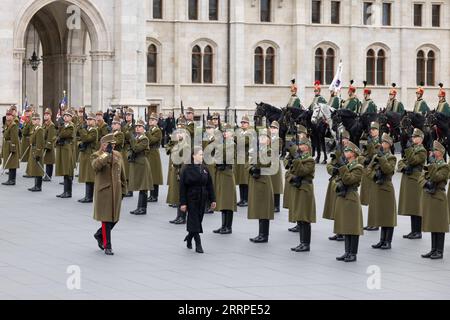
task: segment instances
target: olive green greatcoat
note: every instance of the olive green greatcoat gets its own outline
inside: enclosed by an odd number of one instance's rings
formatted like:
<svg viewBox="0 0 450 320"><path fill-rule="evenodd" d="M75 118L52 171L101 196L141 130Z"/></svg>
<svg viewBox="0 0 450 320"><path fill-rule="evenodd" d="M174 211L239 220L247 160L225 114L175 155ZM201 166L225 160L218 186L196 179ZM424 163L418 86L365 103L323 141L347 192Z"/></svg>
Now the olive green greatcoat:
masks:
<svg viewBox="0 0 450 320"><path fill-rule="evenodd" d="M18 126L16 122L12 120L12 122L6 125L3 134L2 152L3 166L4 169L19 169L20 150L20 146Z"/></svg>
<svg viewBox="0 0 450 320"><path fill-rule="evenodd" d="M55 144L57 137L57 131L55 125L52 121L50 121L43 124L44 131L45 147L45 152L43 162L46 165L54 165L55 163Z"/></svg>
<svg viewBox="0 0 450 320"><path fill-rule="evenodd" d="M373 184L371 188L371 196L369 201L368 214L368 225L375 227L393 227L397 226L397 218L395 192L392 182L392 177L394 174L396 166L397 158L389 152L381 157L375 155L373 160L369 166L369 176L371 179ZM384 177L384 183L380 185L374 182L375 177L377 170L381 170Z"/></svg>
<svg viewBox="0 0 450 320"><path fill-rule="evenodd" d="M147 136L149 140L149 144L150 150L148 156L154 186L155 185L164 185L163 178L162 167L159 149L161 145L162 137L162 131L156 126L150 128L148 132L147 131Z"/></svg>
<svg viewBox="0 0 450 320"><path fill-rule="evenodd" d="M262 173L260 177L256 179L250 175L249 176L248 189L249 187L248 206L248 219L255 219L274 220L274 204L273 189L271 179L269 175L265 175ZM261 169L266 168L271 166L269 165L263 165L260 163L264 163L268 162L268 159L261 159L265 161L261 161L258 158L258 164L255 165L256 167ZM262 156L266 156L266 152L262 149L266 146L260 146L262 152ZM247 165L247 171L250 170L251 165ZM270 153L268 155L270 158Z"/></svg>
<svg viewBox="0 0 450 320"><path fill-rule="evenodd" d="M122 198L127 192L127 183L121 154L117 151L113 151L113 155L111 155L102 151L97 151L91 155L91 165L94 169L95 173L94 200L94 213L93 217L96 221L105 222L118 222L120 218Z"/></svg>
<svg viewBox="0 0 450 320"><path fill-rule="evenodd" d="M293 148L293 149L289 151L284 160L284 166L286 170L284 177L284 181L283 202L283 208L288 209L290 208L290 206L292 195L294 191L294 187L289 183L290 179L294 177L290 171L291 166L292 168L294 158L295 156L294 152L296 152L297 148Z"/></svg>
<svg viewBox="0 0 450 320"><path fill-rule="evenodd" d="M153 190L153 183L152 176L148 159L149 145L149 141L146 135L144 134L134 139L131 140L131 150L136 156L136 160L130 163L130 169L129 184L128 189L131 191L148 191Z"/></svg>
<svg viewBox="0 0 450 320"><path fill-rule="evenodd" d="M380 147L380 144L378 138L368 141L367 146L363 153L363 154L360 158L362 162L366 162L367 163L362 163L364 167L362 181L361 180L360 197L361 205L368 206L369 204L371 192L371 188L374 184L372 180L369 175L369 171L367 167L370 162L378 151Z"/></svg>
<svg viewBox="0 0 450 320"><path fill-rule="evenodd" d="M214 189L215 188L215 184L216 168L216 164L214 163L210 164L205 164L208 169L209 173L210 173L213 185ZM205 153L205 149L209 146L207 145L213 144L215 140L213 135L212 137L207 137L207 139L202 141L202 147ZM212 156L214 156L214 152L216 151L213 151ZM215 191L216 197L217 195L217 191ZM233 170L233 176L234 174L234 168Z"/></svg>
<svg viewBox="0 0 450 320"><path fill-rule="evenodd" d="M330 163L327 164L326 168L329 175L331 176L328 184L324 207L322 217L329 220L334 220L335 213L334 212L335 208L335 204L337 196L335 191L336 187L336 180L338 179L338 175L333 175L333 172L336 165L337 161L336 159L342 157L340 152L336 152L336 158L334 159L332 159Z"/></svg>
<svg viewBox="0 0 450 320"><path fill-rule="evenodd" d="M45 144L44 133L44 129L40 126L33 126L32 133L30 137L30 148L29 157L27 163L26 174L31 177L44 177L43 164L43 159L42 159L44 151Z"/></svg>
<svg viewBox="0 0 450 320"><path fill-rule="evenodd" d="M232 165L228 165L230 166L224 170L215 169L215 187L216 201L217 205L215 211L229 210L236 212L237 210L237 204L236 187L234 174ZM231 157L235 157L234 156L235 149L234 142L230 143L226 143L222 144L223 148L223 163L226 163L226 157L228 153Z"/></svg>
<svg viewBox="0 0 450 320"><path fill-rule="evenodd" d="M91 155L98 150L98 133L97 128L91 127L87 129L81 127L78 132L80 138L80 142L86 146L84 151L80 150L79 159L79 183L94 183L95 179L95 174L94 170L92 166Z"/></svg>
<svg viewBox="0 0 450 320"><path fill-rule="evenodd" d="M422 232L436 232L445 233L449 232L449 219L447 198L445 192L445 188L447 184L449 173L449 167L442 159L428 166L428 172L423 172L419 178L419 183L423 189L427 180L433 182L436 187L436 191L433 195L423 190L421 202L422 226Z"/></svg>
<svg viewBox="0 0 450 320"><path fill-rule="evenodd" d="M115 141L116 141L115 148L114 150L119 152L121 154L122 158L123 166L125 171L126 165L128 164L128 152L125 148L125 135L123 132L119 130L120 131L113 132ZM128 177L126 175L126 171L125 175L128 181Z"/></svg>
<svg viewBox="0 0 450 320"><path fill-rule="evenodd" d="M421 216L420 203L422 188L419 184L418 180L420 176L427 157L427 150L421 145L417 146L414 146L405 150L405 158L399 161L398 167L400 171L408 166L416 167L418 169L413 171L411 175L402 174L399 198L398 214L400 215L413 216Z"/></svg>
<svg viewBox="0 0 450 320"><path fill-rule="evenodd" d="M168 185L168 191L166 201L167 204L175 205L179 205L180 181L180 175L181 169L183 164L175 164L172 160L172 155L171 157L172 152L178 153L181 158L183 154L183 150L184 142L182 141L177 141L171 140L166 146L166 151L169 156L169 166L167 183Z"/></svg>
<svg viewBox="0 0 450 320"><path fill-rule="evenodd" d="M135 129L132 123L127 123L123 126L122 131L124 134L124 151L126 155L123 158L124 166L127 179L128 181L129 179L129 170L128 153L131 147L131 138L133 134L134 136Z"/></svg>
<svg viewBox="0 0 450 320"><path fill-rule="evenodd" d="M80 119L78 116L74 116L72 120L73 126L74 127L73 134L73 140L72 144L73 148L73 164L74 170L77 166L78 161L79 163L79 152L80 154L79 146L80 142L79 131L83 125L84 124L84 120Z"/></svg>
<svg viewBox="0 0 450 320"><path fill-rule="evenodd" d="M21 162L25 162L25 164L28 160L31 147L31 145L30 141L34 126L31 121L25 123L21 131L22 132L22 136L20 148L20 156Z"/></svg>
<svg viewBox="0 0 450 320"><path fill-rule="evenodd" d="M334 232L335 234L350 235L363 235L363 222L362 209L358 192L354 190L348 190L348 191L345 197L337 196L335 207ZM339 180L348 188L357 189L360 185L363 173L363 166L354 161L346 166L339 167Z"/></svg>
<svg viewBox="0 0 450 320"><path fill-rule="evenodd" d="M248 130L239 129L237 134L240 136L239 140L236 136L236 153L238 152L238 148L240 148L238 141L244 140L245 144L244 143L245 149L245 164L236 162L236 164L234 167L236 185L247 185L249 182L248 163L249 155L250 135L248 134ZM235 158L240 162L244 159Z"/></svg>
<svg viewBox="0 0 450 320"><path fill-rule="evenodd" d="M279 166L279 167L276 174L270 176L271 178L273 189L274 194L277 195L283 194L283 182L282 165L280 161Z"/></svg>
<svg viewBox="0 0 450 320"><path fill-rule="evenodd" d="M73 177L74 173L73 161L74 155L73 141L74 137L73 138L74 127L71 122L65 124L59 128L58 133L58 138L56 148L56 176L68 176Z"/></svg>
<svg viewBox="0 0 450 320"><path fill-rule="evenodd" d="M314 186L312 182L314 178L315 168L315 162L310 154L304 154L298 159L294 160L290 171L293 177L302 177L303 182L299 188L293 186L291 197L291 203L289 209L289 222L295 223L301 221L303 222L316 223L316 208L314 190Z"/></svg>
<svg viewBox="0 0 450 320"><path fill-rule="evenodd" d="M106 124L103 120L97 127L98 133L98 141L100 141L100 139L108 134L109 134L109 129L107 123Z"/></svg>

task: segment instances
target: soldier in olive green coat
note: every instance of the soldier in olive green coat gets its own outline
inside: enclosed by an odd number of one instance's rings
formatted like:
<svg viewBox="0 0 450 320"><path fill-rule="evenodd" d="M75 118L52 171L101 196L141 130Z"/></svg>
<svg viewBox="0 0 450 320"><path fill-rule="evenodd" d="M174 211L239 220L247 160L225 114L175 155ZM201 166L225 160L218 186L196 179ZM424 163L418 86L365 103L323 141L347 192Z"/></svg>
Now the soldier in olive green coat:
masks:
<svg viewBox="0 0 450 320"><path fill-rule="evenodd" d="M381 227L380 241L371 247L377 249L391 249L391 244L393 236L394 228L397 224L397 218L395 192L392 182L392 177L395 172L397 158L391 152L391 148L393 144L393 139L385 132L382 136L382 148L374 155L372 160L368 167L369 176L374 182L371 188L371 194L369 202L368 215L368 225L376 227Z"/></svg>
<svg viewBox="0 0 450 320"><path fill-rule="evenodd" d="M422 144L424 137L424 135L422 131L416 128L413 132L412 139L409 140L406 146L405 154L405 158L399 161L398 168L402 175L399 199L398 214L401 215L411 216L411 231L408 235L404 235L403 238L410 239L421 239L422 237L421 231L422 217L420 209L420 202L422 189L418 181L427 158L427 152Z"/></svg>
<svg viewBox="0 0 450 320"><path fill-rule="evenodd" d="M20 157L21 155L20 161L25 163L28 161L30 149L31 147L30 141L33 130L32 116L32 112L31 108L27 108L25 112L25 121L21 130L22 136L20 148Z"/></svg>
<svg viewBox="0 0 450 320"><path fill-rule="evenodd" d="M46 175L42 181L50 182L53 175L54 166L55 162L55 145L57 137L57 131L55 125L52 120L52 113L51 109L47 108L44 113L44 121L43 125L44 131L45 147L43 159L43 163L46 167Z"/></svg>
<svg viewBox="0 0 450 320"><path fill-rule="evenodd" d="M274 220L274 208L273 189L270 176L263 170L270 167L270 138L268 135L267 128L259 131L259 150L249 150L249 164L247 167L249 171L249 190L248 213L247 212L248 219L255 219L259 220L259 234L256 238L251 238L250 241L256 243L264 243L268 242L269 236L269 230L270 220Z"/></svg>
<svg viewBox="0 0 450 320"><path fill-rule="evenodd" d="M430 165L425 168L425 172L419 177L419 182L423 189L421 204L421 210L423 218L422 229L423 232L431 232L432 244L430 253L422 255L423 258L442 259L443 257L445 234L449 232L449 227L448 204L445 192L445 188L447 184L449 173L449 166L445 163L444 158L446 150L438 141L434 141L433 146L433 154L430 158Z"/></svg>
<svg viewBox="0 0 450 320"><path fill-rule="evenodd" d="M29 158L27 162L27 167L26 172L27 176L34 177L35 181L34 187L27 190L34 192L42 192L42 178L44 175L42 160L45 144L44 133L44 129L40 125L40 115L36 113L32 115L32 120L33 128L31 133L30 142L31 149L29 153Z"/></svg>
<svg viewBox="0 0 450 320"><path fill-rule="evenodd" d="M56 145L56 176L64 176L64 192L56 197L65 199L72 197L72 187L74 172L73 162L74 152L73 144L74 136L74 126L72 120L73 115L71 110L68 110L63 113L64 123L58 130L57 140Z"/></svg>
<svg viewBox="0 0 450 320"><path fill-rule="evenodd" d="M128 157L128 152L125 148L125 134L122 132L121 121L120 117L116 115L113 119L112 122L112 133L114 137L115 145L114 150L120 153L122 157L123 164L124 163L123 159ZM125 167L125 164L122 165Z"/></svg>
<svg viewBox="0 0 450 320"><path fill-rule="evenodd" d="M148 156L153 182L153 189L150 193L150 197L148 198L148 202L158 202L159 192L159 186L164 184L163 180L162 167L159 149L161 146L162 136L162 132L158 125L158 117L156 113L152 113L149 118L149 131L146 133L149 140L149 144L150 150Z"/></svg>
<svg viewBox="0 0 450 320"><path fill-rule="evenodd" d="M344 130L340 133L340 140L338 149L335 154L331 154L331 162L327 166L327 173L331 176L329 180L327 191L325 199L324 209L322 217L329 220L334 220L335 212L335 204L337 196L336 193L336 184L338 180L339 176L339 172L337 164L338 160L344 156L343 151L346 146L350 140L350 136L348 131ZM328 238L333 241L344 241L344 236L340 234L336 234Z"/></svg>
<svg viewBox="0 0 450 320"><path fill-rule="evenodd" d="M367 144L363 147L363 153L361 159L363 160L364 172L363 177L361 183L360 193L360 197L361 205L368 206L370 201L370 197L372 193L372 189L375 182L371 179L368 167L373 158L378 152L381 146L379 139L379 122L372 122L370 126L370 135L368 138ZM368 223L364 230L371 231L377 231L379 228Z"/></svg>
<svg viewBox="0 0 450 320"><path fill-rule="evenodd" d="M85 183L85 198L78 200L78 202L83 203L93 203L94 189L95 173L91 163L91 155L98 150L98 132L96 127L95 118L95 114L90 112L87 117L86 122L83 122L83 126L78 129L78 134L80 138L80 142L79 149L80 153L79 158L80 167L79 165L79 183Z"/></svg>
<svg viewBox="0 0 450 320"><path fill-rule="evenodd" d="M213 121L208 121L205 126L205 131L203 135L202 145L204 153L204 160L210 174L212 181L214 190L215 186L216 166L214 157L216 150L215 150L217 146L216 139L221 139L222 133L217 127L217 130ZM208 203L205 208L206 211L205 214L213 214L214 212ZM215 191L216 196L218 191Z"/></svg>
<svg viewBox="0 0 450 320"><path fill-rule="evenodd" d="M289 183L294 187L291 194L292 200L289 210L289 221L298 225L300 237L300 245L294 248L291 248L292 251L299 252L306 252L310 251L311 233L311 223L316 223L316 208L313 182L315 171L315 162L311 155L311 143L309 139L300 139L297 154L290 169L291 175Z"/></svg>
<svg viewBox="0 0 450 320"><path fill-rule="evenodd" d="M126 111L125 119L126 121L122 128L122 132L124 133L124 151L127 155L123 157L125 171L127 179L127 185L129 185L129 169L128 152L130 151L131 147L131 136L134 135L135 131L134 122L134 112L132 108L128 108ZM131 197L133 196L133 192L128 188L128 192L126 196L127 197Z"/></svg>
<svg viewBox="0 0 450 320"><path fill-rule="evenodd" d="M250 127L249 118L247 115L243 115L241 122L241 128L237 130L237 135L235 138L236 143L237 159L236 166L235 164L234 168L236 183L239 186L240 200L237 204L240 207L248 207L248 195L249 191L248 187L249 181L249 176L247 168L248 162L249 143L250 139L250 133L249 131Z"/></svg>
<svg viewBox="0 0 450 320"><path fill-rule="evenodd" d="M280 206L281 194L283 194L283 178L281 161L279 161L278 169L276 174L271 176L272 183L274 194L274 201L275 213L280 213ZM271 143L272 149L275 153L275 146L278 145L279 153L282 153L283 143L279 136L279 124L277 121L273 121L270 127L271 137Z"/></svg>
<svg viewBox="0 0 450 320"><path fill-rule="evenodd" d="M139 196L137 209L129 213L135 215L147 215L147 203L148 191L153 189L153 180L148 159L149 145L149 141L145 133L145 122L142 120L138 120L136 124L136 136L133 135L131 139L131 146L129 158L130 167L129 188L133 191L139 191Z"/></svg>
<svg viewBox="0 0 450 320"><path fill-rule="evenodd" d="M336 258L338 261L353 262L357 260L357 256L359 240L359 236L363 234L363 224L362 209L359 197L358 190L363 174L363 167L358 163L357 158L360 153L359 148L350 141L344 150L345 159L347 164L342 161L342 159L338 159L339 173L339 182L337 183L336 190L337 197L335 207L334 233L339 234L343 234L345 238L345 255Z"/></svg>
<svg viewBox="0 0 450 320"><path fill-rule="evenodd" d="M8 177L8 181L1 184L3 185L10 186L14 186L16 183L16 172L19 167L20 157L20 148L19 133L18 124L14 120L14 118L12 110L8 110L6 114L6 122L4 127L3 136L2 148L3 170L9 170Z"/></svg>
<svg viewBox="0 0 450 320"><path fill-rule="evenodd" d="M216 211L221 211L222 215L222 227L212 232L219 234L231 234L232 232L233 214L237 211L236 188L233 166L235 158L235 143L233 137L233 128L230 124L224 123L222 127L224 137L220 142L219 150L215 156L216 169L215 172L215 180L216 184L215 188L216 200Z"/></svg>
<svg viewBox="0 0 450 320"><path fill-rule="evenodd" d="M98 135L98 140L99 142L101 138L106 135L109 134L110 131L108 127L108 126L107 122L106 124L103 118L103 112L99 111L96 114L96 120Z"/></svg>
<svg viewBox="0 0 450 320"><path fill-rule="evenodd" d="M127 191L127 183L121 153L113 150L116 142L113 134L108 134L100 140L100 150L91 155L91 164L95 172L94 210L94 219L102 223L102 227L98 230L94 236L98 243L99 248L104 251L106 255L113 255L111 240L111 232L120 219L122 200Z"/></svg>

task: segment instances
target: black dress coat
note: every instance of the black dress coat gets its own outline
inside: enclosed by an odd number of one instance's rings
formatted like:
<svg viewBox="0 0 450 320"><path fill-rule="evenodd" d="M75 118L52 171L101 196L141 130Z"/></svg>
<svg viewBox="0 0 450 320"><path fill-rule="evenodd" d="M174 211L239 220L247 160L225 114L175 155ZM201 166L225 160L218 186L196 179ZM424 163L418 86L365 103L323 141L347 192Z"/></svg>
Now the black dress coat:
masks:
<svg viewBox="0 0 450 320"><path fill-rule="evenodd" d="M202 222L207 202L211 203L216 201L212 180L211 176L206 166L202 165L189 164L184 166L181 171L180 178L180 206L186 205L188 214L187 221L187 232L203 233Z"/></svg>

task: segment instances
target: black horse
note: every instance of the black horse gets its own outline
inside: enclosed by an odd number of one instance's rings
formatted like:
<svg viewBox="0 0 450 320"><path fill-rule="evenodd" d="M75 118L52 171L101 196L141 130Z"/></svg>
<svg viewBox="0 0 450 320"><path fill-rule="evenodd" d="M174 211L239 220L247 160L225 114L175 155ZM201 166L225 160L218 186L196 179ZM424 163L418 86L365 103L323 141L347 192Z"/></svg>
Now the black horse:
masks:
<svg viewBox="0 0 450 320"><path fill-rule="evenodd" d="M332 116L333 124L333 129L336 133L341 124L350 134L350 139L355 145L359 146L360 141L363 134L364 133L368 134L369 132L371 122L376 121L378 117L378 113L365 113L361 115L358 115L352 111L347 109L339 109L334 112Z"/></svg>
<svg viewBox="0 0 450 320"><path fill-rule="evenodd" d="M395 143L400 142L401 138L401 132L400 123L403 115L396 112L387 112L383 110L378 113L378 121L380 125L380 134L386 133L390 135L394 142ZM393 145L391 149L393 154L395 153L395 145Z"/></svg>
<svg viewBox="0 0 450 320"><path fill-rule="evenodd" d="M266 103L262 102L260 103L255 103L257 107L256 108L255 116L258 117L264 117L266 118L267 126L271 126L270 125L273 121L277 121L279 122L282 115L282 110L276 107Z"/></svg>
<svg viewBox="0 0 450 320"><path fill-rule="evenodd" d="M450 118L441 112L431 111L426 115L425 126L430 128L431 140L438 140L446 149L448 153L449 149L450 138L449 136L450 134Z"/></svg>
<svg viewBox="0 0 450 320"><path fill-rule="evenodd" d="M424 139L423 144L426 150L429 151L432 149L432 139L429 124L426 123L426 117L419 113L409 111L404 113L402 120L401 118L400 129L401 133L400 138L402 149L402 157L404 157L407 142L412 136L414 128L420 129L424 134Z"/></svg>

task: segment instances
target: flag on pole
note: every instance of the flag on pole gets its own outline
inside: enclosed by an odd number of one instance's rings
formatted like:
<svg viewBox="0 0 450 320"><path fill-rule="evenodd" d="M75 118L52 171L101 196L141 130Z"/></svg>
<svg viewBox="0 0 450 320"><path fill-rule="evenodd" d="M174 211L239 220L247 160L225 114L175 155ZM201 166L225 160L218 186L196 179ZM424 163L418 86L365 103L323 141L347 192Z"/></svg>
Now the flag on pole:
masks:
<svg viewBox="0 0 450 320"><path fill-rule="evenodd" d="M60 103L61 108L64 109L67 107L67 103L68 103L66 91L64 89L63 93L63 97Z"/></svg>
<svg viewBox="0 0 450 320"><path fill-rule="evenodd" d="M342 87L343 82L342 81L342 72L343 68L342 59L339 64L337 72L329 88L330 91L339 92Z"/></svg>
<svg viewBox="0 0 450 320"><path fill-rule="evenodd" d="M25 98L24 102L22 106L22 112L21 112L23 116L25 110L29 107L28 99L26 95Z"/></svg>

